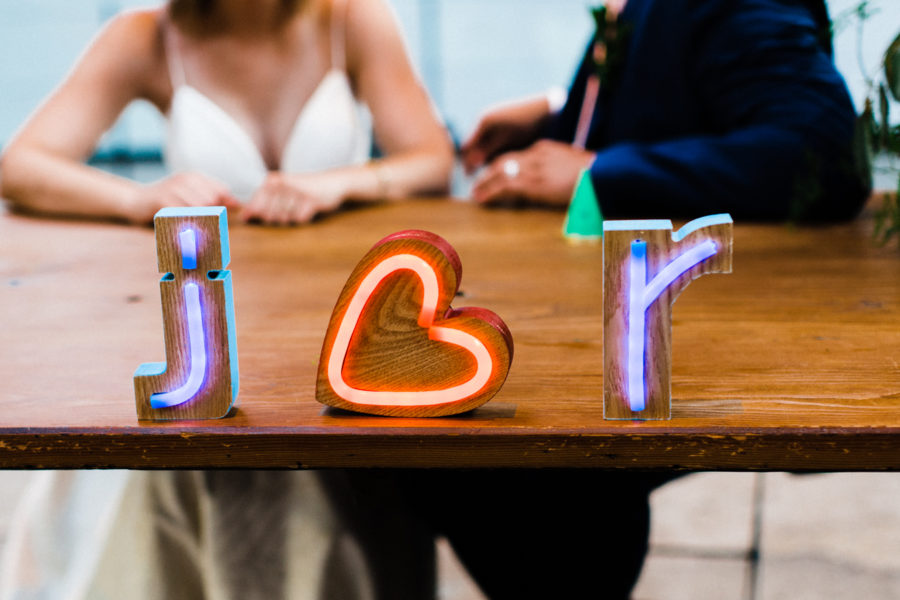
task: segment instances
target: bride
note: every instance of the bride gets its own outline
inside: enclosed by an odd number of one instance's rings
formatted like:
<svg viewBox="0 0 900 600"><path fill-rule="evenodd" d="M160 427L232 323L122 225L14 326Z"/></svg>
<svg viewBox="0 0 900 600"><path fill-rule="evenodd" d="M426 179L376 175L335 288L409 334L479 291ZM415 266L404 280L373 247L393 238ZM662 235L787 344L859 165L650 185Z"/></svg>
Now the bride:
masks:
<svg viewBox="0 0 900 600"><path fill-rule="evenodd" d="M145 224L164 206L225 205L240 212L243 219L276 224L304 223L351 200L364 202L446 190L452 162L451 145L411 67L393 15L381 0L173 0L165 8L126 13L113 20L98 36L63 83L32 116L7 147L0 161L0 192L15 208L49 214L115 218ZM101 136L130 101L145 98L167 117L165 157L174 174L145 186L83 165ZM382 159L368 162L370 147L369 112Z"/></svg>

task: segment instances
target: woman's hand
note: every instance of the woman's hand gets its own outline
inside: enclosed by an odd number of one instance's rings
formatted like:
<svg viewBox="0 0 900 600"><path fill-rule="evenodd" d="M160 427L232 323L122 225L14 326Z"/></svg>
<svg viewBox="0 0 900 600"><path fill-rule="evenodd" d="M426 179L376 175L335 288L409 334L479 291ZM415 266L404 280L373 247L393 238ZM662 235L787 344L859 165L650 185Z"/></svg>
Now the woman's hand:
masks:
<svg viewBox="0 0 900 600"><path fill-rule="evenodd" d="M271 172L243 210L242 217L244 221L256 220L267 224L278 225L296 225L310 222L316 215L336 210L343 202L345 198L344 187L339 176L335 173L288 174L277 172Z"/></svg>
<svg viewBox="0 0 900 600"><path fill-rule="evenodd" d="M500 106L489 111L482 116L475 130L461 148L461 158L466 171L470 174L490 161L500 152L526 147L537 139L543 124L550 115L550 107L546 97L542 96Z"/></svg>
<svg viewBox="0 0 900 600"><path fill-rule="evenodd" d="M172 206L200 207L207 206L225 206L229 208L239 208L240 203L223 184L199 173L178 173L150 184L140 186L124 211L126 219L134 223L149 223L159 209Z"/></svg>
<svg viewBox="0 0 900 600"><path fill-rule="evenodd" d="M491 162L473 187L472 196L475 201L485 204L511 200L524 200L531 203L555 206L567 206L580 172L591 165L595 157L594 153L561 142L542 140L522 151L502 154Z"/></svg>

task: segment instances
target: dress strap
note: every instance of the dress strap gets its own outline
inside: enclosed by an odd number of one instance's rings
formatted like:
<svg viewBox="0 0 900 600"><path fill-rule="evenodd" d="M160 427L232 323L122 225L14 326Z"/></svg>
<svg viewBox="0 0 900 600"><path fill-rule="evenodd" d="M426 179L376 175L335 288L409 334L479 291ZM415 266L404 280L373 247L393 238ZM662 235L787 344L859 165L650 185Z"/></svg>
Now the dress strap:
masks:
<svg viewBox="0 0 900 600"><path fill-rule="evenodd" d="M333 0L332 7L330 28L331 46L331 58L332 68L346 73L346 25L349 0Z"/></svg>
<svg viewBox="0 0 900 600"><path fill-rule="evenodd" d="M186 76L181 56L179 40L177 39L174 25L167 15L162 18L162 31L166 61L173 92L180 87L186 85Z"/></svg>

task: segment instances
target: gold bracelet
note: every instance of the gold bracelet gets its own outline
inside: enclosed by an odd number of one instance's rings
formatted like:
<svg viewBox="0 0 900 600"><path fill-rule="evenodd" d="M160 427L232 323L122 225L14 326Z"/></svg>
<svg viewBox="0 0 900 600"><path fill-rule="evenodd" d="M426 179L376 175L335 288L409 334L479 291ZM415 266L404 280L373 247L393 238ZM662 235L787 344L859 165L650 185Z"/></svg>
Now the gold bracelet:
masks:
<svg viewBox="0 0 900 600"><path fill-rule="evenodd" d="M376 194L381 199L386 199L388 196L390 185L390 180L383 165L376 161L370 161L368 164L374 175L377 183L377 189Z"/></svg>

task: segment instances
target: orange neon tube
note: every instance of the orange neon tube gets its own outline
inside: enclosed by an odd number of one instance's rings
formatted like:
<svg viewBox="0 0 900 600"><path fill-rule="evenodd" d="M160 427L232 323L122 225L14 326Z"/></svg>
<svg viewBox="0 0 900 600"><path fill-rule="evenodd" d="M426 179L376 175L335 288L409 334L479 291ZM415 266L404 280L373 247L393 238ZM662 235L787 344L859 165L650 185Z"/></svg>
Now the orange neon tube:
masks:
<svg viewBox="0 0 900 600"><path fill-rule="evenodd" d="M459 401L477 393L489 382L493 369L493 360L488 350L480 340L470 334L458 329L433 325L440 291L437 276L433 267L420 257L410 254L398 254L385 259L374 267L360 283L348 306L336 335L328 360L328 381L337 395L350 403L365 405L392 406L427 406ZM377 391L354 388L345 382L342 371L350 341L369 298L385 278L394 272L403 269L410 270L418 275L424 286L424 296L418 323L422 328L428 328L429 339L453 344L466 349L475 357L477 367L475 374L466 382L445 389L413 391Z"/></svg>

